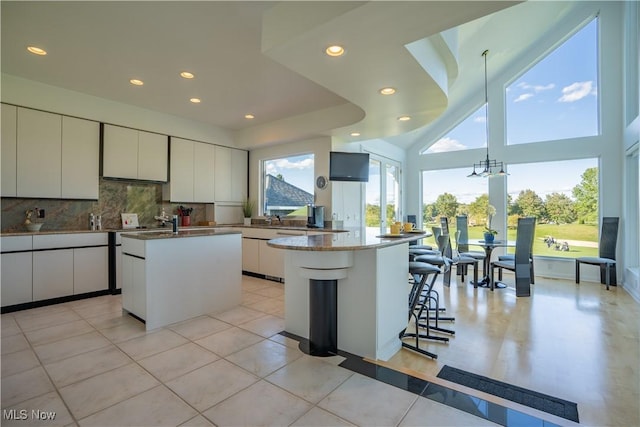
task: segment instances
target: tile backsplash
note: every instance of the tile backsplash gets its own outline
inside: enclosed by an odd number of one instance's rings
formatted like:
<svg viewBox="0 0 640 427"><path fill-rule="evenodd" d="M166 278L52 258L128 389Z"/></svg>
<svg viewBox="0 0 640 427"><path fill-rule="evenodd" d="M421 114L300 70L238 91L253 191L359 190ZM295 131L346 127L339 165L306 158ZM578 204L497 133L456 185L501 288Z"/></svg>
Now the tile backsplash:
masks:
<svg viewBox="0 0 640 427"><path fill-rule="evenodd" d="M25 211L36 208L45 209L45 219L41 231L62 230L76 230L89 229L89 213L102 216L102 229L121 229L121 213L137 213L140 226L154 226L159 223L153 217L161 214L163 207L167 215L177 214L177 209L180 204L166 202L162 200L162 184L136 181L110 180L101 178L99 185L99 197L98 201L84 200L69 200L26 198L1 198L1 232L15 232L24 230ZM210 205L199 203L186 203L182 206L194 208L191 214L191 222L194 226L200 221L205 221L205 208Z"/></svg>

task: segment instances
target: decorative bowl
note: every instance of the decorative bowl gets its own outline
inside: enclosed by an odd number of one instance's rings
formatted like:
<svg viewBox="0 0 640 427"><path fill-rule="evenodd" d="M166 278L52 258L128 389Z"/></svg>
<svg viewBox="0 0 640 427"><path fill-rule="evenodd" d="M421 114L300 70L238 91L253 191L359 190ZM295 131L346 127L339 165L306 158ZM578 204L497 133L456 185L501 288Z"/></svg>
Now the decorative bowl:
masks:
<svg viewBox="0 0 640 427"><path fill-rule="evenodd" d="M25 224L26 229L31 232L36 232L40 231L41 226L42 228L43 223L31 223L29 224Z"/></svg>

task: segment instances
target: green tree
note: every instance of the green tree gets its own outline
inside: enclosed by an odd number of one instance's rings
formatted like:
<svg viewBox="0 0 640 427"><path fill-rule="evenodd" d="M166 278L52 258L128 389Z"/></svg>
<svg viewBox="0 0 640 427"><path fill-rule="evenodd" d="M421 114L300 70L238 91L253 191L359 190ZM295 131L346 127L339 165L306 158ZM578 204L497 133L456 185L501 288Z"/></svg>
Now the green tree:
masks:
<svg viewBox="0 0 640 427"><path fill-rule="evenodd" d="M279 172L276 176L276 178L278 178L280 180L284 181L284 178L282 174L280 173Z"/></svg>
<svg viewBox="0 0 640 427"><path fill-rule="evenodd" d="M544 201L532 190L528 189L520 192L514 203L516 207L514 213L524 216L533 216L539 219L545 218L545 210Z"/></svg>
<svg viewBox="0 0 640 427"><path fill-rule="evenodd" d="M471 204L470 202L468 210L469 212L469 220L473 220L477 224L485 224L487 220L487 210L489 203L488 194L485 193L479 196Z"/></svg>
<svg viewBox="0 0 640 427"><path fill-rule="evenodd" d="M577 218L574 207L574 202L567 196L558 192L546 195L545 206L547 216L550 221L556 224L567 224L575 222Z"/></svg>
<svg viewBox="0 0 640 427"><path fill-rule="evenodd" d="M365 223L367 227L380 226L380 206L371 204L367 204L365 212Z"/></svg>
<svg viewBox="0 0 640 427"><path fill-rule="evenodd" d="M444 193L439 195L435 203L436 208L438 216L444 216L451 220L455 216L459 204L456 197L449 193Z"/></svg>
<svg viewBox="0 0 640 427"><path fill-rule="evenodd" d="M596 223L598 216L598 201L599 197L598 172L598 168L596 167L586 169L581 176L582 180L578 185L573 188L572 193L575 200L574 206L579 222L584 223Z"/></svg>
<svg viewBox="0 0 640 427"><path fill-rule="evenodd" d="M424 204L423 207L423 223L427 223L431 222L434 217L437 216L437 211L434 203L430 203L432 204Z"/></svg>

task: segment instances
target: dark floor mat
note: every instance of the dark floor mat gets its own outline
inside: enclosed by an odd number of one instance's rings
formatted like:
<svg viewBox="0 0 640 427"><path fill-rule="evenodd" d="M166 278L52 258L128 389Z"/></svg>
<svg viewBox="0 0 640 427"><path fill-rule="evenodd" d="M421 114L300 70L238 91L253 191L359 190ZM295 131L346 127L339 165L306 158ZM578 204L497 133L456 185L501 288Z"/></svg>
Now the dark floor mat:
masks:
<svg viewBox="0 0 640 427"><path fill-rule="evenodd" d="M505 399L557 416L579 423L578 416L577 404L561 399L502 382L445 365L438 374L437 377Z"/></svg>

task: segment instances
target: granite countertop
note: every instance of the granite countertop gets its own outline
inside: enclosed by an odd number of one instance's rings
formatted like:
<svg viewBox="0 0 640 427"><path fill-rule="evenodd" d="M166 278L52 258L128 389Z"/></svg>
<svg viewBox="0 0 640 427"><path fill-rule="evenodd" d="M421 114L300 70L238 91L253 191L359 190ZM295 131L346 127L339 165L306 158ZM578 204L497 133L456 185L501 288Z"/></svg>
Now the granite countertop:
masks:
<svg viewBox="0 0 640 427"><path fill-rule="evenodd" d="M149 240L168 239L211 236L235 234L241 234L241 232L228 227L220 229L185 230L179 230L177 234L172 232L171 230L150 232L137 232L123 234L123 237L140 240Z"/></svg>
<svg viewBox="0 0 640 427"><path fill-rule="evenodd" d="M341 251L369 249L386 247L424 238L431 234L425 233L409 233L391 237L382 237L377 230L369 230L361 228L347 230L345 233L324 234L309 236L286 237L269 240L268 245L275 248L306 251Z"/></svg>

